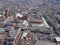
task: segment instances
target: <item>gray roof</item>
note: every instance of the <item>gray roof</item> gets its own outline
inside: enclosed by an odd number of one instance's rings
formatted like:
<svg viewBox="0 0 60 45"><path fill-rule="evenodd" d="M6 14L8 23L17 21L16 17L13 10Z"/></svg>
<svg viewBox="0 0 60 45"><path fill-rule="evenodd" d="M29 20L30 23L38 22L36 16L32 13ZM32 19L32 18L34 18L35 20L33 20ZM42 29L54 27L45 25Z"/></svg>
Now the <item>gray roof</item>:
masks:
<svg viewBox="0 0 60 45"><path fill-rule="evenodd" d="M21 25L20 28L22 29L26 29L28 28L24 25Z"/></svg>

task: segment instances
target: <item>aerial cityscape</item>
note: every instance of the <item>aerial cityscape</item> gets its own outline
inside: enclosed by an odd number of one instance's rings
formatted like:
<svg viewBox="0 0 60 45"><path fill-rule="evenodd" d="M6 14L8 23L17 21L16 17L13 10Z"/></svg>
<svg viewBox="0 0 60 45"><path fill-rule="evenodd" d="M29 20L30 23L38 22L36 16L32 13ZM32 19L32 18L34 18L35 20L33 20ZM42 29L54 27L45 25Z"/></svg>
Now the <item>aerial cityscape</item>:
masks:
<svg viewBox="0 0 60 45"><path fill-rule="evenodd" d="M60 45L60 16L59 18L60 14L60 0L0 0L0 45Z"/></svg>

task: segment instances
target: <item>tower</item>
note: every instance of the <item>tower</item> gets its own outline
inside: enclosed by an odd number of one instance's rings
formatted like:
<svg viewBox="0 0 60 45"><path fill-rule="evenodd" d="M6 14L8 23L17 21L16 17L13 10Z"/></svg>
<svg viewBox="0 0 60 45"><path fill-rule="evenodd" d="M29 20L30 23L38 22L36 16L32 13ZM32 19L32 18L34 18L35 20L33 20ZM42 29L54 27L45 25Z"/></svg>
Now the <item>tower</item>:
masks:
<svg viewBox="0 0 60 45"><path fill-rule="evenodd" d="M6 9L4 13L6 19L10 14L10 13L9 9Z"/></svg>

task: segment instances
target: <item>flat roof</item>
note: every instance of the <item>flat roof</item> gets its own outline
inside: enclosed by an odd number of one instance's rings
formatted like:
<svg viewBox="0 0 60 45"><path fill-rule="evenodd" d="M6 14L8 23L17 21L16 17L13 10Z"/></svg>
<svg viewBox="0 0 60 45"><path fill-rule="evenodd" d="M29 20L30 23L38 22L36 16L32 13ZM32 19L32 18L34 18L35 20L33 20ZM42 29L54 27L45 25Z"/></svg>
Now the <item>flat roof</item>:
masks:
<svg viewBox="0 0 60 45"><path fill-rule="evenodd" d="M16 15L17 18L18 16L22 18L24 16L22 14L18 13Z"/></svg>
<svg viewBox="0 0 60 45"><path fill-rule="evenodd" d="M23 39L24 36L25 38L28 33L27 32L23 32L21 39Z"/></svg>
<svg viewBox="0 0 60 45"><path fill-rule="evenodd" d="M55 37L56 41L59 42L60 42L60 37Z"/></svg>

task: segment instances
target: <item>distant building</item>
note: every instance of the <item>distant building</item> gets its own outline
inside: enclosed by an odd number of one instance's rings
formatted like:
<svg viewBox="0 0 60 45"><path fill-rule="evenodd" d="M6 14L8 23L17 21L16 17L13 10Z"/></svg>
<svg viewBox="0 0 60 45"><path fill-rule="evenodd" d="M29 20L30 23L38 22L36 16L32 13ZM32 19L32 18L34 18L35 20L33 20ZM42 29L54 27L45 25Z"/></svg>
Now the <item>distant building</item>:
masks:
<svg viewBox="0 0 60 45"><path fill-rule="evenodd" d="M55 37L55 41L57 42L60 42L60 37Z"/></svg>
<svg viewBox="0 0 60 45"><path fill-rule="evenodd" d="M10 16L10 12L9 9L6 9L4 13L5 17L6 19L9 14Z"/></svg>
<svg viewBox="0 0 60 45"><path fill-rule="evenodd" d="M29 29L31 29L31 31L39 31L45 33L45 32L48 33L52 33L53 32L53 28L49 26L44 18L42 17L41 19L35 18L32 19L32 17L29 21Z"/></svg>
<svg viewBox="0 0 60 45"><path fill-rule="evenodd" d="M26 15L23 15L19 13L17 13L16 16L19 20L28 20L28 17L30 16Z"/></svg>

